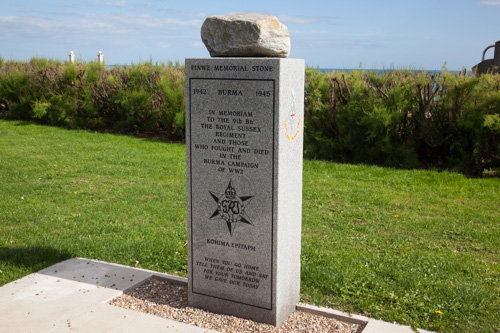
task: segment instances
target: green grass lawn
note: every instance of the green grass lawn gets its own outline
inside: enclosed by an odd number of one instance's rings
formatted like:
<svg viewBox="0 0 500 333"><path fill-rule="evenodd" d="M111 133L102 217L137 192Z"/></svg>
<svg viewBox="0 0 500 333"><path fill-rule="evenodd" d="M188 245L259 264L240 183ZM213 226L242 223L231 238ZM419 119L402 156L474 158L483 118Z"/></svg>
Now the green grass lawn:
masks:
<svg viewBox="0 0 500 333"><path fill-rule="evenodd" d="M500 327L500 178L468 179L459 174L419 170L407 171L360 165L345 165L316 161L304 161L302 257L302 301L364 314L374 318L445 332L496 332ZM186 229L185 146L155 140L46 127L23 122L0 120L0 286L6 283L70 257L92 258L187 276Z"/></svg>

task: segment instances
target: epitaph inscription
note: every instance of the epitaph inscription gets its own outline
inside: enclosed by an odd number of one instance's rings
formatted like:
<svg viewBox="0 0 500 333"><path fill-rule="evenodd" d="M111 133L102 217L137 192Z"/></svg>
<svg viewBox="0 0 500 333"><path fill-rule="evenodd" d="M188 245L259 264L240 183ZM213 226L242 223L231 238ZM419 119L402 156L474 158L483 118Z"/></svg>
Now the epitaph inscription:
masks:
<svg viewBox="0 0 500 333"><path fill-rule="evenodd" d="M189 153L191 185L191 251L192 289L194 293L270 310L272 306L273 233L274 153L275 81L271 79L237 79L201 78L191 77L189 81L189 100L190 138ZM231 70L245 70L246 65Z"/></svg>

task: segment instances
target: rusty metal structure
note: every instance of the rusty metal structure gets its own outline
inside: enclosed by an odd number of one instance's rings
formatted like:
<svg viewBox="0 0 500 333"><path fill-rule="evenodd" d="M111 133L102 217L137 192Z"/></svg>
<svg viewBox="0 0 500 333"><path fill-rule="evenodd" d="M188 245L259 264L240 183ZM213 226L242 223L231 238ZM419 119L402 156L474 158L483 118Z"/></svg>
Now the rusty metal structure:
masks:
<svg viewBox="0 0 500 333"><path fill-rule="evenodd" d="M477 75L488 73L495 73L500 74L500 41L498 41L493 45L488 46L483 52L482 61L472 68L473 72ZM494 48L494 59L485 59L486 53L490 48Z"/></svg>

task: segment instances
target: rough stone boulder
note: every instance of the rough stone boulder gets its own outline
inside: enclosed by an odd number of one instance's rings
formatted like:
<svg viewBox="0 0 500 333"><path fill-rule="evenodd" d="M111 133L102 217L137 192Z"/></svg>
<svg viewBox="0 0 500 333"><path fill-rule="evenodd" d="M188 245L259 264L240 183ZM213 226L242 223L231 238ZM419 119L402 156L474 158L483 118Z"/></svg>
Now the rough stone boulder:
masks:
<svg viewBox="0 0 500 333"><path fill-rule="evenodd" d="M289 55L290 49L290 38L287 27L280 23L276 16L250 13L237 13L226 15L216 15L208 17L203 24L201 30L201 38L210 53L211 57L280 57L285 58Z"/></svg>

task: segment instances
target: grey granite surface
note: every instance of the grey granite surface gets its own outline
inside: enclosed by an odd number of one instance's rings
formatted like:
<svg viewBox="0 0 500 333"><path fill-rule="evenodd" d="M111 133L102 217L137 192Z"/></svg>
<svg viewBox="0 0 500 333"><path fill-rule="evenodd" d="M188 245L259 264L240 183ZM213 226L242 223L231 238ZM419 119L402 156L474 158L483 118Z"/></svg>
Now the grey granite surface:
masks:
<svg viewBox="0 0 500 333"><path fill-rule="evenodd" d="M186 59L186 124L188 209L189 305L216 312L230 314L276 325L284 321L294 309L299 299L300 287L300 250L302 179L304 61L299 59L267 58L220 58L216 59Z"/></svg>

